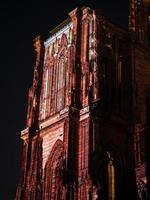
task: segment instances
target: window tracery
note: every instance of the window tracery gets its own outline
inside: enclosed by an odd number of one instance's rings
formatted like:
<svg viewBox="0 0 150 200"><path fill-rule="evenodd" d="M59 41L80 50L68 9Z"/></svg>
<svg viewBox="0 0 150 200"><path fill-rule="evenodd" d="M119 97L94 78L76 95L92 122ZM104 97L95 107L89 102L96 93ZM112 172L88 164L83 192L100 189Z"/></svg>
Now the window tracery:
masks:
<svg viewBox="0 0 150 200"><path fill-rule="evenodd" d="M48 117L60 111L67 106L67 101L65 97L66 97L67 92L69 83L69 79L68 74L70 58L69 57L71 53L72 50L71 45L73 36L72 27L70 27L65 31L67 32L62 33L56 37L52 36L52 40L51 38L49 39L48 44L45 44L45 55L44 60L43 75L43 79L41 95L40 102L40 120L46 119Z"/></svg>
<svg viewBox="0 0 150 200"><path fill-rule="evenodd" d="M63 146L62 141L58 140L57 140L53 147L52 152L51 150L50 156L46 164L44 174L44 195L42 199L47 200L61 200L65 199L65 194L64 177L64 168L65 170L64 161L65 163L64 159L62 151L63 151Z"/></svg>

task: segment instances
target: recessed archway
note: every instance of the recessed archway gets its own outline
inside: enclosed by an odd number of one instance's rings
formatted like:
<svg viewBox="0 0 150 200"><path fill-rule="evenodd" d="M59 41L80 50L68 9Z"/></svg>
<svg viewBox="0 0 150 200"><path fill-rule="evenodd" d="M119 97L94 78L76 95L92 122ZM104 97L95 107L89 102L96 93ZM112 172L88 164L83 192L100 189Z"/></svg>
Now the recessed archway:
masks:
<svg viewBox="0 0 150 200"><path fill-rule="evenodd" d="M44 173L43 194L43 200L60 200L64 199L65 191L63 183L64 162L63 155L63 143L61 140L57 140L53 147L48 159L47 164L46 162Z"/></svg>

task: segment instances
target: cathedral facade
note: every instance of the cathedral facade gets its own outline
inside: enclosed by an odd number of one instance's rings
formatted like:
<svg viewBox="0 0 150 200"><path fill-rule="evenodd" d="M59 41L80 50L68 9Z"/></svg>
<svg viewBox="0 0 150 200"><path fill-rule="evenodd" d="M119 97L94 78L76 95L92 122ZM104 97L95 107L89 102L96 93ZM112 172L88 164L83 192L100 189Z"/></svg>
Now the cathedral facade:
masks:
<svg viewBox="0 0 150 200"><path fill-rule="evenodd" d="M23 141L23 149L21 174L16 194L16 200L116 200L139 199L143 200L149 198L150 184L150 163L149 159L150 141L150 0L130 0L129 30L125 30L111 23L100 13L87 7L77 8L68 14L68 18L57 27L53 29L47 37L38 36L34 41L36 56L33 79L33 83L29 91L27 121L26 127L21 133L21 138Z"/></svg>

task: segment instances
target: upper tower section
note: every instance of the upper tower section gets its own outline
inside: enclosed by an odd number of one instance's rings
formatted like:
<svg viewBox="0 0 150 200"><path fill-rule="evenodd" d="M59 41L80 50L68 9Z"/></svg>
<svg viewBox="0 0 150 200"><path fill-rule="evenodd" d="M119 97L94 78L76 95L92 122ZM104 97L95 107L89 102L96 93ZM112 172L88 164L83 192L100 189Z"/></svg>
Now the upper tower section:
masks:
<svg viewBox="0 0 150 200"><path fill-rule="evenodd" d="M44 43L45 51L43 69L43 77L40 104L40 120L44 119L55 113L60 111L70 104L69 103L70 99L68 95L70 91L70 68L73 56L71 56L73 49L73 23L71 22L67 22L69 23L63 25L61 29L56 32L52 33L52 34Z"/></svg>
<svg viewBox="0 0 150 200"><path fill-rule="evenodd" d="M80 110L82 102L88 102L86 91L85 82L88 84L89 72L89 68L88 61L93 61L95 69L96 67L96 44L97 22L96 18L95 11L87 7L85 7L80 9L78 8L75 9L68 14L68 18L58 26L51 31L46 39L40 36L35 39L36 63L34 69L34 76L33 85L29 91L29 102L27 120L27 126L30 127L37 122L37 124L42 121L47 119L52 116L58 113L62 113L64 109L69 109L67 108L74 107ZM83 81L83 85L81 82L81 77ZM95 100L97 97L95 94ZM84 95L80 94L83 93Z"/></svg>
<svg viewBox="0 0 150 200"><path fill-rule="evenodd" d="M118 99L114 99L114 94L118 91L118 87L121 89L126 80L125 75L128 70L125 65L128 55L124 52L129 52L127 43L128 39L128 35L127 32L117 27L111 23L99 12L88 7L84 7L82 8L77 8L70 12L67 19L49 33L47 39L40 36L35 39L34 43L36 54L36 60L34 68L34 73L33 84L29 91L29 102L27 118L27 127L31 127L36 124L38 126L43 122L58 115L62 116L65 112L70 113L70 111L75 110L79 111L84 108L89 107L93 109L95 105L100 105L100 102L107 102L105 107L108 108L108 105L114 105L114 110L116 111L116 106L120 98L118 93Z"/></svg>
<svg viewBox="0 0 150 200"><path fill-rule="evenodd" d="M129 25L129 29L134 33L135 33L137 39L142 43L146 45L150 45L150 0L130 0L130 8Z"/></svg>
<svg viewBox="0 0 150 200"><path fill-rule="evenodd" d="M84 7L80 9L77 8L70 12L68 18L61 24L50 32L50 36L44 41L44 56L43 67L42 84L40 99L39 117L39 121L42 121L58 113L62 113L64 109L71 107L75 107L77 109L88 106L89 100L89 88L92 84L92 80L94 85L94 86L93 95L95 101L98 97L98 84L97 77L96 73L98 73L97 68L97 33L98 22L97 17L95 11L87 7ZM92 69L90 70L90 65Z"/></svg>

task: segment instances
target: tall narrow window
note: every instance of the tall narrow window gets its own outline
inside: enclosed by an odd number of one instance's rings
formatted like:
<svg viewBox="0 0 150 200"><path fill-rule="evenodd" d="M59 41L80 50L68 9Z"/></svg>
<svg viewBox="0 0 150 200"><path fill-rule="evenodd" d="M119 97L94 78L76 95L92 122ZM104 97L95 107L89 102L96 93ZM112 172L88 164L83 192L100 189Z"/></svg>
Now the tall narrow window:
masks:
<svg viewBox="0 0 150 200"><path fill-rule="evenodd" d="M115 170L113 162L113 158L111 157L110 153L106 153L108 154L109 161L108 162L108 199L111 200L115 200Z"/></svg>
<svg viewBox="0 0 150 200"><path fill-rule="evenodd" d="M49 77L48 74L48 67L45 72L44 83L43 99L44 100L43 105L44 109L43 107L43 113L42 114L43 116L41 117L45 118L46 116L46 111L47 109L46 110L47 106L48 90L48 82L49 84L48 77Z"/></svg>
<svg viewBox="0 0 150 200"><path fill-rule="evenodd" d="M57 83L57 87L56 94L57 92L56 97L57 95L56 100L57 111L61 111L59 110L63 109L65 101L65 78L66 80L65 75L65 73L66 69L65 71L66 65L64 59L61 59L59 63L58 64L58 73L57 80L58 78Z"/></svg>
<svg viewBox="0 0 150 200"><path fill-rule="evenodd" d="M44 64L42 89L41 93L40 106L40 120L42 120L49 117L65 108L66 102L66 94L69 80L68 75L68 69L69 69L68 65L69 59L68 60L70 50L68 41L70 41L70 36L65 35L67 34L62 34L59 38L55 38L50 44L48 42L48 51L46 51L45 59Z"/></svg>
<svg viewBox="0 0 150 200"><path fill-rule="evenodd" d="M121 59L118 63L118 74L117 72L118 78L118 84L120 84L122 80L122 62Z"/></svg>
<svg viewBox="0 0 150 200"><path fill-rule="evenodd" d="M135 145L135 157L136 165L143 163L145 160L145 137L144 130L141 124L137 124L135 128L135 142L134 147Z"/></svg>

